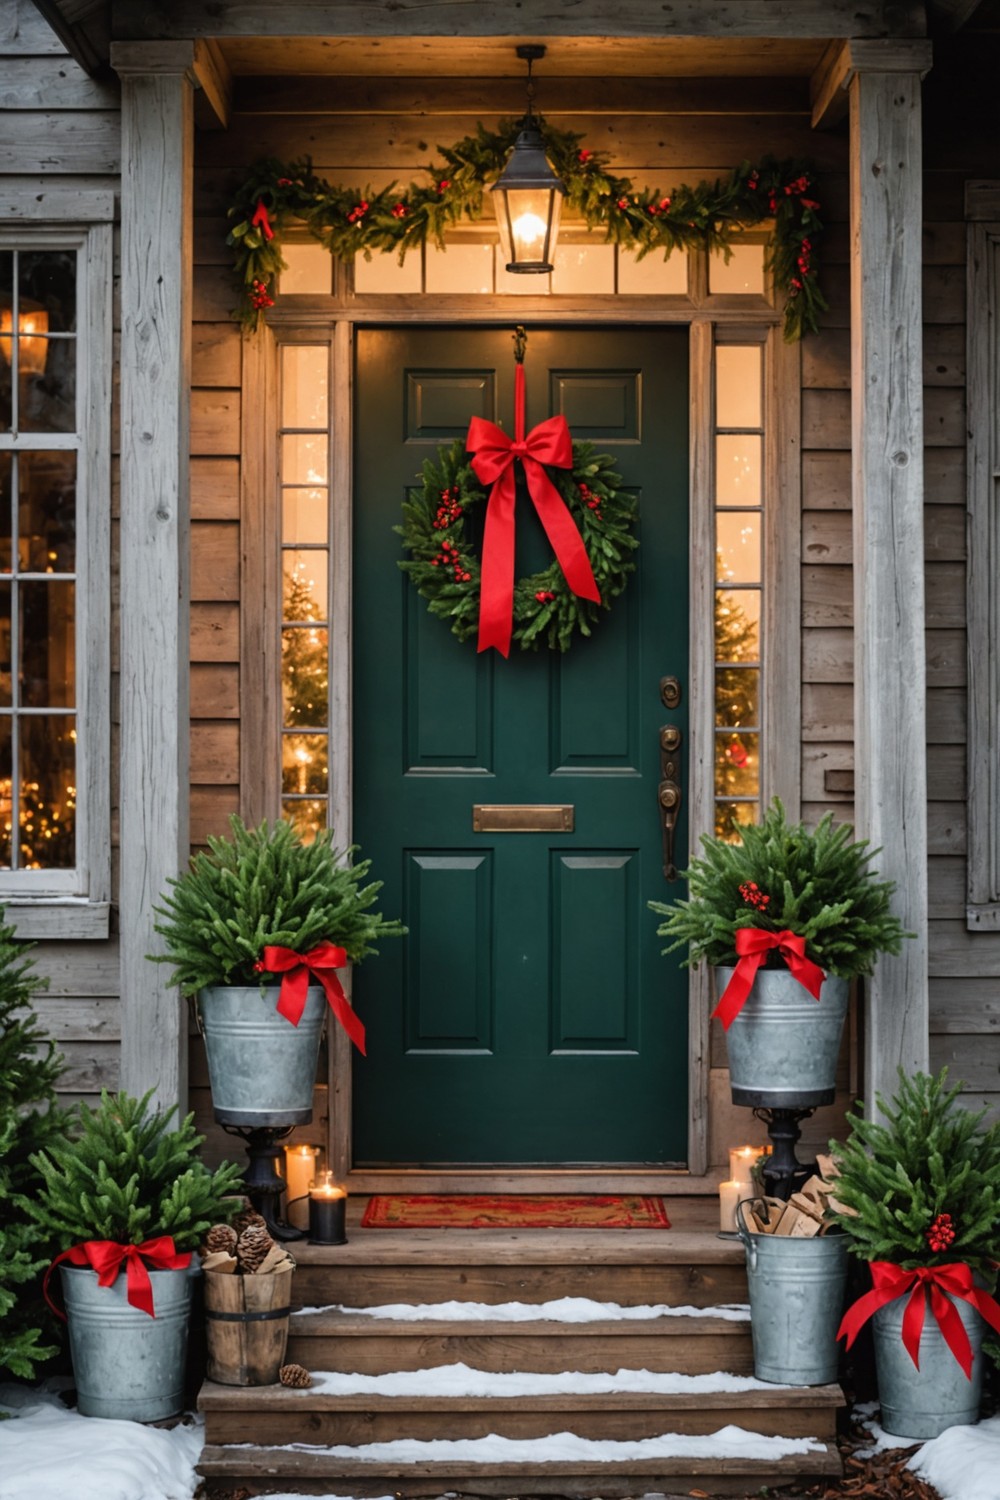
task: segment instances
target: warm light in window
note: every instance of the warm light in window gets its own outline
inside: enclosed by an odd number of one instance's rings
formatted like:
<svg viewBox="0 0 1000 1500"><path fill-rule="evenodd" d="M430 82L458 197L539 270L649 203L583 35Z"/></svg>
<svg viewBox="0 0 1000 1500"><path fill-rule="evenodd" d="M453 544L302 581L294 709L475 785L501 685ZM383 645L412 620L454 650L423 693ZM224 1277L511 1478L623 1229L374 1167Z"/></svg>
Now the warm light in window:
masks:
<svg viewBox="0 0 1000 1500"><path fill-rule="evenodd" d="M22 374L40 375L44 373L47 356L48 313L45 309L35 306L26 306L23 299L18 308L18 331L20 335L18 351L19 367ZM9 364L9 337L13 330L13 312L10 306L0 307L0 357Z"/></svg>

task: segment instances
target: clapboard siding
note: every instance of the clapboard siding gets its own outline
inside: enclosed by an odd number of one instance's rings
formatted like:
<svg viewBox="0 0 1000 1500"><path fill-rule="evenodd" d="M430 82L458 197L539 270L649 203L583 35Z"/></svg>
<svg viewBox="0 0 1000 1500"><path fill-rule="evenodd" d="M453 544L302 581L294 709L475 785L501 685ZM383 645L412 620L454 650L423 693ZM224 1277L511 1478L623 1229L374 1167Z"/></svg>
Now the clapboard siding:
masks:
<svg viewBox="0 0 1000 1500"><path fill-rule="evenodd" d="M119 86L115 80L94 81L71 58L30 0L2 0L0 9L0 108L4 114L0 138L0 191L27 193L41 206L49 193L118 192L120 160ZM34 996L33 1008L44 1031L53 1038L65 1064L59 1090L67 1103L81 1097L93 1101L102 1087L117 1087L120 1028L118 940L114 937L89 941L48 940L35 945L31 955L39 978L49 984ZM112 670L117 672L117 522L112 538ZM112 808L117 808L117 732L112 731ZM116 229L113 266L115 277L114 325L118 325L118 238ZM112 858L112 899L117 900L117 850ZM113 818L112 837L117 839L117 818ZM117 515L117 486L111 499Z"/></svg>

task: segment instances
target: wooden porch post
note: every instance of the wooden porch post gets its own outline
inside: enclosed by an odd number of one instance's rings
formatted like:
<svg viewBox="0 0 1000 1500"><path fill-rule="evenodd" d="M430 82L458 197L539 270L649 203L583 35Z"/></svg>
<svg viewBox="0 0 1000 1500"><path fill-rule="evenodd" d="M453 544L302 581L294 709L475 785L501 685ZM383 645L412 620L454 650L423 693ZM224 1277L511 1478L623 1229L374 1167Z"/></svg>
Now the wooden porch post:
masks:
<svg viewBox="0 0 1000 1500"><path fill-rule="evenodd" d="M193 43L115 45L111 61L122 76L121 371L121 591L120 780L121 1084L136 1095L152 1087L157 1105L186 1102L187 1019L176 989L167 989L168 967L150 962L146 955L162 949L152 910L168 877L176 875L188 858L189 633L188 510L191 241L190 199L193 134Z"/></svg>
<svg viewBox="0 0 1000 1500"><path fill-rule="evenodd" d="M872 1107L876 1090L889 1098L897 1089L899 1065L908 1072L928 1066L928 994L927 853L923 510L921 77L930 65L928 42L910 42L910 57L902 57L900 42L882 44L867 42L862 57L849 58L844 77L850 104L853 516L855 631L855 722L856 812L858 833L883 850L876 858L879 874L896 882L895 908L914 939L905 940L901 957L882 957L866 989L868 1021L863 1097Z"/></svg>

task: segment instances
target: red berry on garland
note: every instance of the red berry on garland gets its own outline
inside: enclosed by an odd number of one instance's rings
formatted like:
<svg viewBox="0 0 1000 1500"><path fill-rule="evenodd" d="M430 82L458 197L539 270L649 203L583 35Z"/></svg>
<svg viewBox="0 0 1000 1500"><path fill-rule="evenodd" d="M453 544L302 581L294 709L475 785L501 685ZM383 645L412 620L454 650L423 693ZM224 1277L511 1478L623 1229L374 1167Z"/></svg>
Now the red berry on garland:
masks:
<svg viewBox="0 0 1000 1500"><path fill-rule="evenodd" d="M578 152L578 160L582 163L587 163L591 158L593 154L592 151L586 148L581 148Z"/></svg>
<svg viewBox="0 0 1000 1500"><path fill-rule="evenodd" d="M669 197L665 197L660 200L659 207L660 212L664 212L668 210L671 204L671 200Z"/></svg>
<svg viewBox="0 0 1000 1500"><path fill-rule="evenodd" d="M617 200L617 205L618 209L624 211L629 208L629 201L627 197L622 197Z"/></svg>
<svg viewBox="0 0 1000 1500"><path fill-rule="evenodd" d="M800 200L801 207L813 210L819 210L821 204L817 201L809 198L801 197Z"/></svg>
<svg viewBox="0 0 1000 1500"><path fill-rule="evenodd" d="M438 182L437 190L439 195L449 189L451 185L451 181L447 179L443 179Z"/></svg>
<svg viewBox="0 0 1000 1500"><path fill-rule="evenodd" d="M399 219L407 215L409 211L407 206L404 203L398 202L391 210L392 216Z"/></svg>
<svg viewBox="0 0 1000 1500"><path fill-rule="evenodd" d="M287 187L292 185L292 179L285 177L281 177L277 179L277 186L282 187Z"/></svg>
<svg viewBox="0 0 1000 1500"><path fill-rule="evenodd" d="M951 1215L947 1213L942 1213L937 1216L925 1235L928 1245L932 1252L939 1253L949 1248L953 1243L956 1237L956 1232Z"/></svg>

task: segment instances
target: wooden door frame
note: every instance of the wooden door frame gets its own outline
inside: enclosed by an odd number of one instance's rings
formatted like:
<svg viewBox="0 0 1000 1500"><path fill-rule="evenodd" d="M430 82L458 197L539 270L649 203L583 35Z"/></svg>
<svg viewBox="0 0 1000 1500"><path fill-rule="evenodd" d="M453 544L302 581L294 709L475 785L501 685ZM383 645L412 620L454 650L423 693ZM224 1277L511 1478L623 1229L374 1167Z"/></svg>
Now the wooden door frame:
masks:
<svg viewBox="0 0 1000 1500"><path fill-rule="evenodd" d="M340 846L350 842L352 830L352 654L353 374L355 328L369 325L459 326L541 321L552 326L689 327L690 474L689 813L689 848L695 853L702 833L712 828L714 751L713 530L713 351L717 341L740 334L759 337L765 352L765 562L762 802L777 794L795 816L800 807L800 353L782 339L780 310L768 304L707 295L707 268L693 258L690 297L582 298L459 296L353 296L341 266L334 297L287 297L269 316L270 332L244 367L243 435L258 458L243 465L241 507L246 530L242 554L241 599L277 598L277 445L267 435L272 417L278 344L331 332L331 521L330 632L341 648L330 656L330 813ZM715 1192L721 1171L712 1168L711 1100L729 1096L713 1084L709 1045L710 977L704 966L689 972L689 1167L646 1171L560 1168L352 1169L351 1046L341 1028L329 1029L329 1163L352 1191L550 1191ZM243 629L256 648L241 660L242 743L253 748L254 769L241 778L241 809L248 820L275 816L279 808L277 720L247 724L248 706L278 700L275 686L262 695L262 675L277 680L276 647L257 626Z"/></svg>

